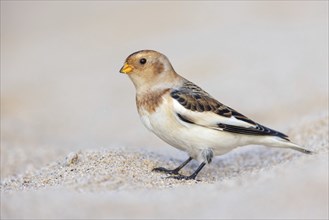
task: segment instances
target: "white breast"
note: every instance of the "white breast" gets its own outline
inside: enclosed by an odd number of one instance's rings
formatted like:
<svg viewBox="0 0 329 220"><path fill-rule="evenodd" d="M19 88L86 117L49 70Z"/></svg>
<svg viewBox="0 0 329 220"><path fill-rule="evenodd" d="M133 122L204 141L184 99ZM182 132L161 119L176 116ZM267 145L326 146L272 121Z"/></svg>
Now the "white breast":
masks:
<svg viewBox="0 0 329 220"><path fill-rule="evenodd" d="M150 119L150 115L145 112L146 111L141 111L140 116L140 118L143 124L148 130L153 131L153 127L152 127Z"/></svg>

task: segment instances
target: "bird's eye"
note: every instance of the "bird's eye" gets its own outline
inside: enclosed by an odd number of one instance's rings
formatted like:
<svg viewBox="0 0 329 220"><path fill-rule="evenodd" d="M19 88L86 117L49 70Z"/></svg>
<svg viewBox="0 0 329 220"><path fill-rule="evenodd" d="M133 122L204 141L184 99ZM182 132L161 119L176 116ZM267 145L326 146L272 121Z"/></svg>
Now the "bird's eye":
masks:
<svg viewBox="0 0 329 220"><path fill-rule="evenodd" d="M146 63L146 59L145 58L141 58L139 62L141 63L139 64L143 64L142 65Z"/></svg>

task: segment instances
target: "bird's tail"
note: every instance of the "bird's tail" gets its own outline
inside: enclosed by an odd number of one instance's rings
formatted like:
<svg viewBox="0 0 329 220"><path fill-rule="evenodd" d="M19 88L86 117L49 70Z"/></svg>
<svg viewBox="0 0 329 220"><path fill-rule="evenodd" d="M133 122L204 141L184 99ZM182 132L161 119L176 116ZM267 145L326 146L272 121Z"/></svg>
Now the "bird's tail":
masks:
<svg viewBox="0 0 329 220"><path fill-rule="evenodd" d="M311 150L307 149L304 147L298 145L292 142L287 139L285 139L278 137L274 137L272 136L269 141L269 139L268 139L265 144L269 145L268 146L280 148L288 148L307 154L312 154L313 152Z"/></svg>
<svg viewBox="0 0 329 220"><path fill-rule="evenodd" d="M296 150L303 153L307 154L311 154L314 152L312 151L307 149L291 142L290 143L290 144L294 145L289 147L289 148L295 150Z"/></svg>

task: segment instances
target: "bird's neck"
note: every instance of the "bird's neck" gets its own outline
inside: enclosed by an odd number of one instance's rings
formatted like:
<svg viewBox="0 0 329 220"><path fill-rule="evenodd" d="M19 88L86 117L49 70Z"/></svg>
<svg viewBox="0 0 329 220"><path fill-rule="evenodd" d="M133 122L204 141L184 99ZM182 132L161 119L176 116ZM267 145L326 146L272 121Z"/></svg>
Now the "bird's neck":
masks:
<svg viewBox="0 0 329 220"><path fill-rule="evenodd" d="M184 80L184 79L176 73L169 77L162 77L160 76L150 81L143 81L142 84L140 80L136 81L139 83L134 82L134 79L133 82L134 83L136 90L136 95L138 96L142 96L146 94L152 93L156 93L160 92L164 90L171 89L182 85Z"/></svg>

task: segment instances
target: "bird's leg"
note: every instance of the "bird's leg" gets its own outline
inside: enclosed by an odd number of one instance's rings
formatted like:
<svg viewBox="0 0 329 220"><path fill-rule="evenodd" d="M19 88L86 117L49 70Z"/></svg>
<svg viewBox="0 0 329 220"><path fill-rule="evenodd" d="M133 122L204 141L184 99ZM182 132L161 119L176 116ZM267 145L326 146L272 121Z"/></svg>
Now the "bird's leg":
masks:
<svg viewBox="0 0 329 220"><path fill-rule="evenodd" d="M202 162L197 169L192 175L188 176L180 175L180 174L176 176L170 176L167 178L171 178L179 180L190 180L195 179L198 174L201 170L206 164L206 162Z"/></svg>
<svg viewBox="0 0 329 220"><path fill-rule="evenodd" d="M192 175L188 176L181 175L179 174L176 176L170 176L167 178L172 178L180 180L188 180L195 179L198 174L207 163L211 163L213 156L213 152L209 147L208 149L204 149L201 153L201 155L205 162L202 162Z"/></svg>
<svg viewBox="0 0 329 220"><path fill-rule="evenodd" d="M162 172L170 174L178 175L179 174L178 172L186 165L192 160L192 157L190 157L185 161L181 164L181 165L176 168L172 170L171 170L161 167L154 168L152 171L158 172Z"/></svg>

